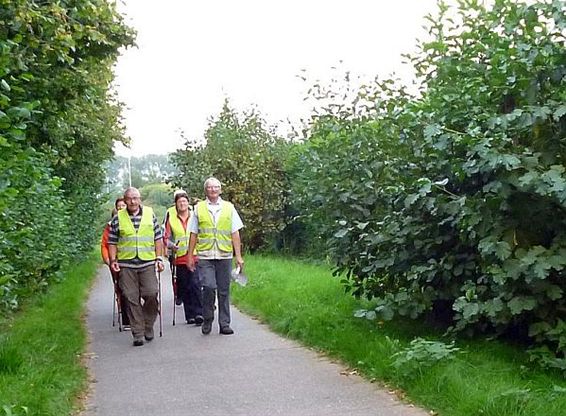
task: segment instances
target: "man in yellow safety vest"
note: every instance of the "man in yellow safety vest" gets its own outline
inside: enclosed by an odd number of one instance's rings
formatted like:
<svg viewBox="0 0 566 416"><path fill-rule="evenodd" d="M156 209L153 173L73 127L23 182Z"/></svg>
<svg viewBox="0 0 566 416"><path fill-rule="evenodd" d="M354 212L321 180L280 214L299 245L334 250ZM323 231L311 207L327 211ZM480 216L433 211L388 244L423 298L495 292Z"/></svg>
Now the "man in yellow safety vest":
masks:
<svg viewBox="0 0 566 416"><path fill-rule="evenodd" d="M188 267L191 271L196 269L194 252L195 248L198 256L198 272L203 288L203 318L202 333L206 335L211 332L214 315L214 307L217 294L218 300L218 318L220 334L229 335L235 333L231 327L230 308L229 300L232 259L235 255L237 265L242 271L244 264L241 252L241 244L239 231L244 225L233 204L220 198L221 190L221 184L218 179L211 177L204 182L204 189L207 199L198 203L189 221L188 227L190 234L188 256Z"/></svg>
<svg viewBox="0 0 566 416"><path fill-rule="evenodd" d="M119 284L121 289L127 300L134 347L144 345L144 340L151 341L154 337L153 327L158 314L158 283L156 276L155 269L161 272L164 268L162 255L163 251L162 230L151 208L147 206L142 206L140 193L136 188L130 187L124 193L126 208L122 209L115 215L110 224L110 230L108 239L110 264L112 271L120 273Z"/></svg>

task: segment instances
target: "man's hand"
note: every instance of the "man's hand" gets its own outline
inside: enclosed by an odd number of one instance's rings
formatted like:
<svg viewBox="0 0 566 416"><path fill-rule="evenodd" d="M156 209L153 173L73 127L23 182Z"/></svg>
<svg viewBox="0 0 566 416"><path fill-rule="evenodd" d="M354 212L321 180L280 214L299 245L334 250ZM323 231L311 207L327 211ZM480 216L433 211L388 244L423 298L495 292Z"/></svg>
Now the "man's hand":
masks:
<svg viewBox="0 0 566 416"><path fill-rule="evenodd" d="M113 271L117 273L120 271L120 267L117 261L115 260L114 260L110 262L110 269Z"/></svg>
<svg viewBox="0 0 566 416"><path fill-rule="evenodd" d="M241 268L240 269L240 272L243 272L244 266L244 261L242 257L240 256L236 256L236 261L237 267Z"/></svg>
<svg viewBox="0 0 566 416"><path fill-rule="evenodd" d="M156 262L156 267L158 272L163 272L165 267L162 259L157 259Z"/></svg>
<svg viewBox="0 0 566 416"><path fill-rule="evenodd" d="M190 271L193 272L195 271L195 260L193 255L189 253L188 255L187 266Z"/></svg>

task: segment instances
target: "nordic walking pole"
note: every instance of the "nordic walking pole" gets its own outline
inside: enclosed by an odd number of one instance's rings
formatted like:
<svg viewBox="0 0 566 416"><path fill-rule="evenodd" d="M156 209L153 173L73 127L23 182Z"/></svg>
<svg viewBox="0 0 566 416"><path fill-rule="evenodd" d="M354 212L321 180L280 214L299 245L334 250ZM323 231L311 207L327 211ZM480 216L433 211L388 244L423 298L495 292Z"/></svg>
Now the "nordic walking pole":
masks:
<svg viewBox="0 0 566 416"><path fill-rule="evenodd" d="M173 264L172 269L172 277L173 297L173 320L172 325L175 326L176 310L176 266L177 265ZM174 258L173 262L176 259Z"/></svg>
<svg viewBox="0 0 566 416"><path fill-rule="evenodd" d="M122 307L123 309L122 301L121 296L120 298L121 293L118 282L119 277L115 278L115 275L111 272L112 276L113 286L114 290L115 304L117 311L117 319L119 328L119 332L122 332Z"/></svg>
<svg viewBox="0 0 566 416"><path fill-rule="evenodd" d="M176 310L177 285L176 270L176 251L174 251L173 254L173 258L171 270L172 270L172 278L173 298L173 326L175 326ZM179 243L179 240L176 244L177 247Z"/></svg>
<svg viewBox="0 0 566 416"><path fill-rule="evenodd" d="M122 332L122 317L121 312L122 314L122 308L121 299L119 293L116 292L116 287L115 290L115 297L117 306L117 319L119 328L119 332Z"/></svg>
<svg viewBox="0 0 566 416"><path fill-rule="evenodd" d="M162 309L162 302L161 295L162 297L161 290L161 273L158 268L158 295L159 301L158 303L159 319L160 337L164 336L163 335L162 326L163 328Z"/></svg>
<svg viewBox="0 0 566 416"><path fill-rule="evenodd" d="M115 327L116 317L116 298L115 289L113 286L113 301L112 318L112 326Z"/></svg>

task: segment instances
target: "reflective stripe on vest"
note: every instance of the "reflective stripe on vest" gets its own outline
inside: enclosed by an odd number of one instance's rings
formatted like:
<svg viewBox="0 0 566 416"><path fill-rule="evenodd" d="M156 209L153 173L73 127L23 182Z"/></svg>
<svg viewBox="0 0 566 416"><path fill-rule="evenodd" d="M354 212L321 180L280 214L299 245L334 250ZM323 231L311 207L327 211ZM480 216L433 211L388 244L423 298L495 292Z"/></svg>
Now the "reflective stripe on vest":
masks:
<svg viewBox="0 0 566 416"><path fill-rule="evenodd" d="M142 217L137 231L136 231L129 214L126 208L122 209L118 212L119 238L117 249L117 256L118 260L130 260L136 257L142 260L147 261L155 260L155 249L153 221L153 210L149 207L144 206L142 209Z"/></svg>
<svg viewBox="0 0 566 416"><path fill-rule="evenodd" d="M175 243L179 248L176 253L177 258L185 255L188 251L189 238L190 232L186 229L184 227L175 210L175 212L169 217L169 222L172 235Z"/></svg>
<svg viewBox="0 0 566 416"><path fill-rule="evenodd" d="M226 201L222 201L217 225L215 226L212 216L208 209L206 201L202 201L197 204L196 210L199 222L199 230L198 239L196 247L198 252L208 251L213 249L215 242L220 251L232 253L232 241L231 234L233 205Z"/></svg>

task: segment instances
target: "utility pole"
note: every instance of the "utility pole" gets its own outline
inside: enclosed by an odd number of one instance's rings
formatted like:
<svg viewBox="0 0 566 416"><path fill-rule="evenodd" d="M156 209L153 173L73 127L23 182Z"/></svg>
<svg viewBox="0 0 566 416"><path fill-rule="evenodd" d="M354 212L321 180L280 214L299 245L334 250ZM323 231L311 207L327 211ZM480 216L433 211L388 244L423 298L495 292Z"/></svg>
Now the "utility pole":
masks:
<svg viewBox="0 0 566 416"><path fill-rule="evenodd" d="M128 169L129 187L133 186L132 185L131 174L131 155L129 155L128 158Z"/></svg>

